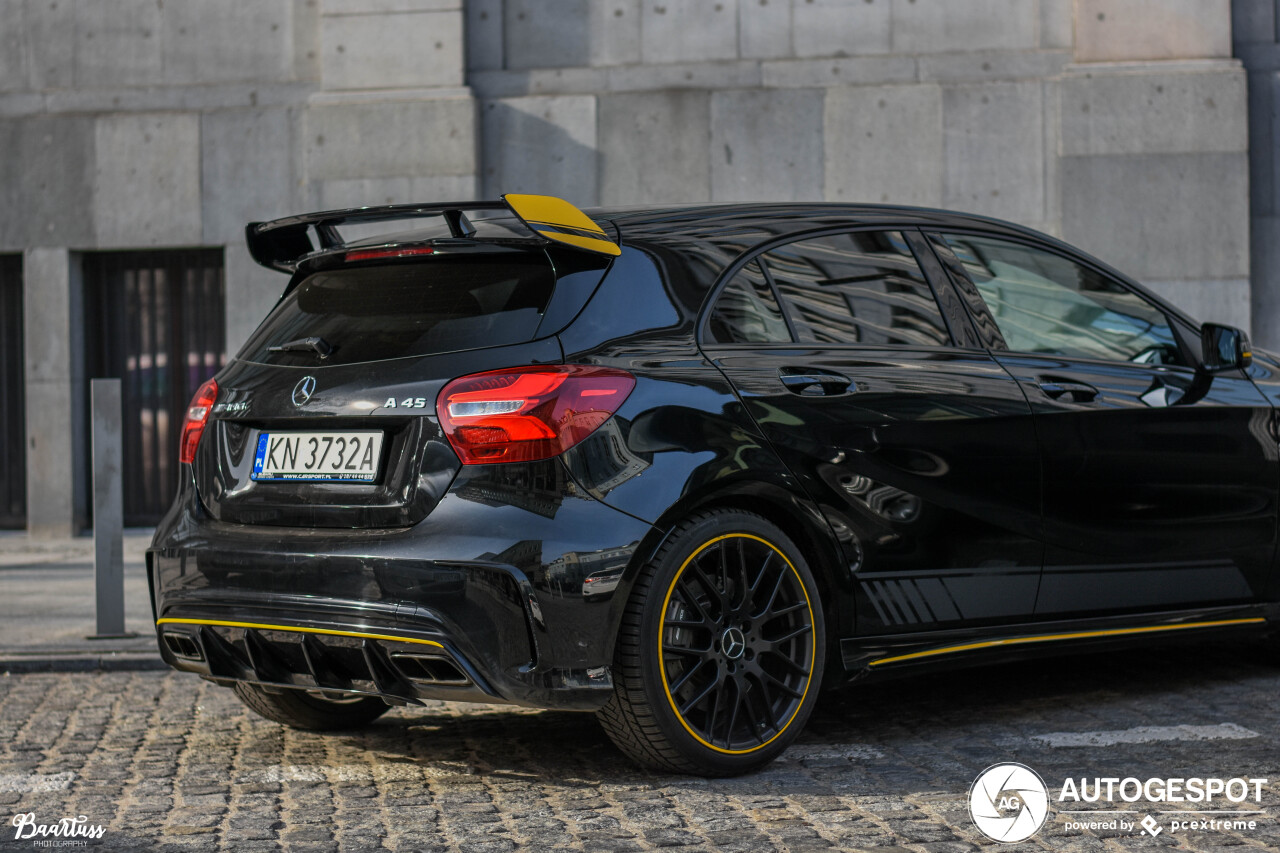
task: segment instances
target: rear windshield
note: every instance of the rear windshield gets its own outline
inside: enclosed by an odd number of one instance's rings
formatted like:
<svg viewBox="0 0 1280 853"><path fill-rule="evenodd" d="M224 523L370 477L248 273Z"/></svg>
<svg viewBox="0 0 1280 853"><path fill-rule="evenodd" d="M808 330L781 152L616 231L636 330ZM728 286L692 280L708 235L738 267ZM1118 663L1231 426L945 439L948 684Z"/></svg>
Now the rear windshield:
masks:
<svg viewBox="0 0 1280 853"><path fill-rule="evenodd" d="M287 295L246 344L240 357L251 361L293 365L345 364L520 343L533 338L554 287L554 273L544 256L528 255L493 258L435 258L422 262L326 270L309 276ZM316 346L330 352L322 361ZM297 343L318 337L319 344ZM270 351L286 344L289 351Z"/></svg>

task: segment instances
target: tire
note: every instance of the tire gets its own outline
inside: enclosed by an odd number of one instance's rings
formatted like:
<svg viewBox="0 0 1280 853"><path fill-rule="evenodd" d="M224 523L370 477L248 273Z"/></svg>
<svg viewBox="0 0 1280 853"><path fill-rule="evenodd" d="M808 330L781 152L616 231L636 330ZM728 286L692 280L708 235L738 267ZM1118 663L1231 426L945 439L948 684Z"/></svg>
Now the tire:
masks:
<svg viewBox="0 0 1280 853"><path fill-rule="evenodd" d="M237 696L248 708L267 719L293 728L316 731L327 731L361 728L386 712L390 706L377 697L350 697L337 702L302 690L284 689L277 693L269 692L257 685L237 681L233 688Z"/></svg>
<svg viewBox="0 0 1280 853"><path fill-rule="evenodd" d="M614 657L614 694L597 715L607 733L621 750L640 764L660 770L707 776L734 776L766 765L796 739L816 703L825 663L826 636L816 581L799 550L781 530L758 515L732 508L700 513L679 524L638 576L623 615Z"/></svg>

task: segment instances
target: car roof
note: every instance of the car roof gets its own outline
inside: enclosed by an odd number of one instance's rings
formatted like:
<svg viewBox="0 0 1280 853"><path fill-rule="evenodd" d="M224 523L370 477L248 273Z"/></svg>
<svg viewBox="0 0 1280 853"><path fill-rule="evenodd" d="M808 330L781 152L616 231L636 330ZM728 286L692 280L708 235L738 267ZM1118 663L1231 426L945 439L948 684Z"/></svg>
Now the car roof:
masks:
<svg viewBox="0 0 1280 853"><path fill-rule="evenodd" d="M893 205L808 202L763 202L590 207L582 211L599 223L613 223L623 240L661 241L694 239L741 244L745 238L762 243L765 239L827 228L874 226L978 228L1041 238L1048 236L1016 224L984 216L930 208ZM526 236L515 217L501 214L472 218L480 238L518 239ZM416 241L450 236L443 223L393 234L349 241L354 246L392 241Z"/></svg>
<svg viewBox="0 0 1280 853"><path fill-rule="evenodd" d="M699 238L708 240L738 242L750 234L759 242L767 238L828 228L878 226L949 228L975 228L1044 239L1047 235L1006 221L984 216L930 208L895 205L810 202L762 202L644 206L601 207L584 209L596 221L607 220L615 224L624 239Z"/></svg>

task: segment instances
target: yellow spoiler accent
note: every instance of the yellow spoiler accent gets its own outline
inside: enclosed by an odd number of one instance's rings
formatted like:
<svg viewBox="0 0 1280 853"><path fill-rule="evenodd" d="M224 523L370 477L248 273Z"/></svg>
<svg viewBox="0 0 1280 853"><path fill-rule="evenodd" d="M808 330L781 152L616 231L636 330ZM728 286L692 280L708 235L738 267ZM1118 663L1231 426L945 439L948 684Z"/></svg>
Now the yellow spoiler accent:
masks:
<svg viewBox="0 0 1280 853"><path fill-rule="evenodd" d="M507 194L501 197L516 216L533 231L550 240L563 243L582 249L616 257L621 254L620 247L610 239L597 224L573 204L559 198L541 195L519 194Z"/></svg>

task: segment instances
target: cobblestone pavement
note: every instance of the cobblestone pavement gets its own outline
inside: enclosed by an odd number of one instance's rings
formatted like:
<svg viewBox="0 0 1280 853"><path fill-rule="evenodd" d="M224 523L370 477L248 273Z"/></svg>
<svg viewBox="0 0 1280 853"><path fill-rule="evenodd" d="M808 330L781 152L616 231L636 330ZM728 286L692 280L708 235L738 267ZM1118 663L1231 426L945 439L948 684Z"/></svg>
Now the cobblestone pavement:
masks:
<svg viewBox="0 0 1280 853"><path fill-rule="evenodd" d="M154 850L609 850L909 850L942 853L979 849L1095 851L1168 848L1202 850L1280 849L1280 672L1241 647L1210 647L1059 659L864 685L825 697L800 743L762 773L726 781L651 774L628 765L588 715L482 706L438 705L416 710L396 709L362 733L319 735L287 730L247 713L230 692L189 676L159 672L13 675L0 680L0 848L33 850L33 841L13 841L12 815L31 812L39 824L81 814L107 830L90 848ZM1066 777L1259 777L1269 779L1255 830L1144 833L1071 829L1059 803L1038 835L1017 846L996 845L979 836L966 810L967 789L977 774L993 762L1024 762L1044 776L1053 798ZM1121 803L1108 808L1145 808L1126 819L1177 806Z"/></svg>

